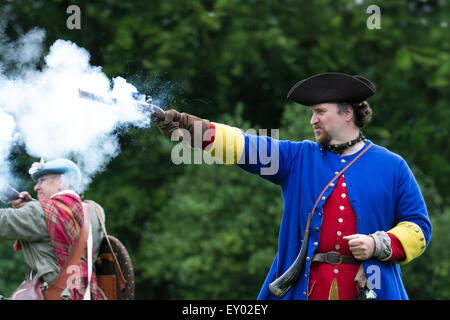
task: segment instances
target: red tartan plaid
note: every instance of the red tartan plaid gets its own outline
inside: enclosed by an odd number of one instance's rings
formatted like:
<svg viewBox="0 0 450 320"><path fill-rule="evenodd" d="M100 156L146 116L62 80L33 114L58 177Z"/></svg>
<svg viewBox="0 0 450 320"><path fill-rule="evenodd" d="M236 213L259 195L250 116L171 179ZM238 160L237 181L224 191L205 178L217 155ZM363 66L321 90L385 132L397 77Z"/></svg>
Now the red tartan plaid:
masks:
<svg viewBox="0 0 450 320"><path fill-rule="evenodd" d="M83 212L81 199L78 196L70 194L58 195L50 199L41 200L40 202L45 214L47 229L56 253L58 263L62 270L66 262L72 249L76 246L79 238L79 229L83 224ZM88 282L87 263L85 255L83 255L76 270L67 270L73 272L73 276L69 277L72 281L69 285L69 289L73 300L80 300L83 298ZM92 273L91 280L91 299L96 300L101 300L103 299L97 285L97 280L94 273ZM64 211L64 204L71 211L69 212Z"/></svg>

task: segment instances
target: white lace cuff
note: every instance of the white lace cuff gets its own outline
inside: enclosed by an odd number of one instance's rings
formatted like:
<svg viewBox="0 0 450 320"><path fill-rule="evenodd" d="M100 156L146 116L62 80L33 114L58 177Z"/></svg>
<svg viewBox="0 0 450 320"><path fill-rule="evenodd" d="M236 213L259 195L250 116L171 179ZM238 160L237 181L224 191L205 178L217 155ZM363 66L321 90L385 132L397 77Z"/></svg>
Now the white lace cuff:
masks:
<svg viewBox="0 0 450 320"><path fill-rule="evenodd" d="M391 242L391 240L389 236L386 232L382 231L378 231L374 233L369 235L370 236L374 239L375 243L375 247L374 256L377 260L384 261L389 260L392 255Z"/></svg>

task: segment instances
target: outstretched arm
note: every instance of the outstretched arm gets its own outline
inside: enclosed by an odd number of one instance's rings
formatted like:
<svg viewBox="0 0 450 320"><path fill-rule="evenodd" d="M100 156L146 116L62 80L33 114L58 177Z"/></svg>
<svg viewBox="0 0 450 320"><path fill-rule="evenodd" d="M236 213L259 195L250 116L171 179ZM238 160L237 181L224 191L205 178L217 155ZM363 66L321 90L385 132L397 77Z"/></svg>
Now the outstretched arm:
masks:
<svg viewBox="0 0 450 320"><path fill-rule="evenodd" d="M36 241L49 238L49 237L45 221L44 212L39 201L30 201L23 206L17 209L16 208L0 209L0 239L15 240Z"/></svg>

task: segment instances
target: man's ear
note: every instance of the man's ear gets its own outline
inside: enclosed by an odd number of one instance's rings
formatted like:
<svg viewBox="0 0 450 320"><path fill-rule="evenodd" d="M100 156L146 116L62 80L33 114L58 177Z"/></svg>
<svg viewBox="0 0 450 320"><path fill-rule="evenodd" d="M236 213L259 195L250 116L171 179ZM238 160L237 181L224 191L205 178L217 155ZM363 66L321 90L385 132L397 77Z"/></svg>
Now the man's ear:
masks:
<svg viewBox="0 0 450 320"><path fill-rule="evenodd" d="M354 117L354 110L352 106L351 105L347 105L347 106L344 110L344 115L346 122L353 121Z"/></svg>

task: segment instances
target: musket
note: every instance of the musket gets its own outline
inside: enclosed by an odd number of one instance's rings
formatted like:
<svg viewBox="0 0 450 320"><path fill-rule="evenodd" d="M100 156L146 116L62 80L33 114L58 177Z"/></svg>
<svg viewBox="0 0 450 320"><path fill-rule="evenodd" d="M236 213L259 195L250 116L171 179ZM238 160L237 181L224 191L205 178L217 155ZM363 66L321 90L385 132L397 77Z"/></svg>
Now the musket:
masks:
<svg viewBox="0 0 450 320"><path fill-rule="evenodd" d="M0 201L1 201L5 204L9 205L12 201L18 198L19 198L19 192L14 188L7 184L4 184L0 185Z"/></svg>
<svg viewBox="0 0 450 320"><path fill-rule="evenodd" d="M0 183L0 201L7 205L10 205L12 201L13 201L19 198L20 193L14 188L8 184L4 183ZM30 197L23 201L26 201L35 200L33 197L29 196Z"/></svg>
<svg viewBox="0 0 450 320"><path fill-rule="evenodd" d="M152 113L151 118L154 122L160 119L164 119L164 115L165 113L163 109L156 105L152 104L152 98L148 95L145 102L133 99L130 102L150 109ZM117 99L112 98L98 95L91 92L86 91L78 89L79 97L93 101L95 101L106 104L114 104L118 102Z"/></svg>

